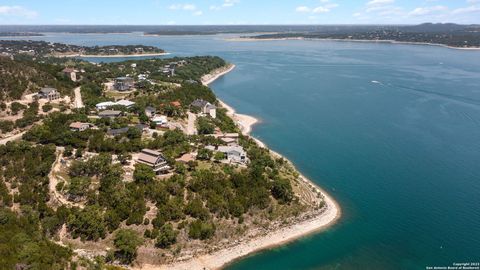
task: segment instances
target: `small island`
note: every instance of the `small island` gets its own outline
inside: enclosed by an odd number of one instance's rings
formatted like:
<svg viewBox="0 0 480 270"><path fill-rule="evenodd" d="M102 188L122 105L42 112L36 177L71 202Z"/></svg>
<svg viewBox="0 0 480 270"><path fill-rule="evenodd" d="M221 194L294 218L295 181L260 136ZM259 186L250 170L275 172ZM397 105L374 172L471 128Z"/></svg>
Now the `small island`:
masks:
<svg viewBox="0 0 480 270"><path fill-rule="evenodd" d="M250 253L282 244L330 226L340 217L340 208L328 194L298 172L291 162L248 134L258 119L238 113L218 99L208 85L220 77L234 70L235 66L218 57L206 56L140 60L95 64L78 59L66 59L53 57L31 58L19 54L0 58L2 87L0 93L0 237L7 250L16 250L2 258L0 268L35 267L39 269L84 267L88 269L155 269L162 266L171 269L192 269L219 268Z"/></svg>

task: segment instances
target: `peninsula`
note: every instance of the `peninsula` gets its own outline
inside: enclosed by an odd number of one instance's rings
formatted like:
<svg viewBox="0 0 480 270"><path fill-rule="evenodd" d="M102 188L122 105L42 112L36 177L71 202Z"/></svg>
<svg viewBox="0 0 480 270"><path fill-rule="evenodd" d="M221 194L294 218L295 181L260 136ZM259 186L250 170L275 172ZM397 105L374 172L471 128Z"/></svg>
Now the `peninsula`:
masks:
<svg viewBox="0 0 480 270"><path fill-rule="evenodd" d="M0 55L4 55L4 56L21 54L36 57L127 57L150 56L158 56L167 54L165 51L157 47L141 45L133 45L123 46L119 45L103 46L81 46L58 43L53 43L42 41L20 40L0 40Z"/></svg>
<svg viewBox="0 0 480 270"><path fill-rule="evenodd" d="M10 249L24 249L26 245L49 246L34 252L40 256L18 256L19 252L8 254L0 268L9 268L19 265L44 267L56 265L60 268L88 265L88 269L107 267L143 269L216 269L250 253L280 245L327 227L340 218L340 208L330 196L298 172L291 162L248 134L258 119L238 113L217 98L208 85L236 68L219 57L206 56L140 60L95 64L80 60L70 61L44 56L41 61L16 54L9 57L0 57L5 86L1 90L0 134L1 172L0 192L2 205L0 235ZM42 238L27 237L27 242L18 242L17 234L36 233ZM31 215L40 217L27 228L21 224ZM36 164L40 170L30 170L30 164Z"/></svg>

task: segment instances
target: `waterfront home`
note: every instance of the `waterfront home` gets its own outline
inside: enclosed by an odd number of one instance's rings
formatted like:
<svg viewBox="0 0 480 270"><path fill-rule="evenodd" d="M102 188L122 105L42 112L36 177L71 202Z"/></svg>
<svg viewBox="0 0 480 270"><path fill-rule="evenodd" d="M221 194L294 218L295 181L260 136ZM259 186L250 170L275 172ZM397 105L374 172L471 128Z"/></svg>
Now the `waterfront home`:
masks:
<svg viewBox="0 0 480 270"><path fill-rule="evenodd" d="M99 113L98 116L102 118L114 118L118 117L122 115L122 113L121 111L111 110L106 110Z"/></svg>
<svg viewBox="0 0 480 270"><path fill-rule="evenodd" d="M118 91L127 91L133 88L134 86L134 82L133 78L127 77L119 77L114 79L114 89Z"/></svg>
<svg viewBox="0 0 480 270"><path fill-rule="evenodd" d="M152 118L155 117L156 113L156 109L155 108L151 106L147 106L145 109L145 114L148 118Z"/></svg>
<svg viewBox="0 0 480 270"><path fill-rule="evenodd" d="M196 100L192 102L191 106L199 109L201 113L211 116L212 118L216 118L216 106L202 99L196 99Z"/></svg>
<svg viewBox="0 0 480 270"><path fill-rule="evenodd" d="M90 128L92 126L88 123L76 122L74 122L69 125L71 131L79 132L84 131Z"/></svg>
<svg viewBox="0 0 480 270"><path fill-rule="evenodd" d="M221 152L225 154L227 160L233 163L239 163L244 164L248 163L248 159L246 153L243 148L243 147L236 145L234 146L219 146L217 150L219 152Z"/></svg>
<svg viewBox="0 0 480 270"><path fill-rule="evenodd" d="M42 88L38 93L36 97L39 98L46 99L49 101L60 99L60 93L56 90L58 89L53 88L45 87L47 88Z"/></svg>
<svg viewBox="0 0 480 270"><path fill-rule="evenodd" d="M165 172L169 170L170 168L164 156L160 152L153 150L147 149L143 149L139 155L138 156L137 162L141 164L144 164L152 168L152 169L156 174L160 174Z"/></svg>
<svg viewBox="0 0 480 270"><path fill-rule="evenodd" d="M75 82L76 80L77 82L77 75L78 71L72 68L65 67L67 68L63 69L62 73L71 80Z"/></svg>

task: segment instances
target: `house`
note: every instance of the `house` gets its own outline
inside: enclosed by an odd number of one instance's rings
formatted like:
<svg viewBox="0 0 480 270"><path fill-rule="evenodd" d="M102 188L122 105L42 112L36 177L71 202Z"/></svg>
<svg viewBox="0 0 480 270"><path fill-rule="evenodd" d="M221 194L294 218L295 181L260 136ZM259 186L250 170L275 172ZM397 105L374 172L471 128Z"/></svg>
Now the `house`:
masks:
<svg viewBox="0 0 480 270"><path fill-rule="evenodd" d="M225 143L229 146L233 146L237 144L237 139L233 138L223 137L219 139L221 140L221 141Z"/></svg>
<svg viewBox="0 0 480 270"><path fill-rule="evenodd" d="M102 118L114 118L118 117L122 115L122 112L120 111L110 110L106 110L99 113L98 116Z"/></svg>
<svg viewBox="0 0 480 270"><path fill-rule="evenodd" d="M136 103L128 100L120 100L115 103L115 105L122 106L123 106L129 109L130 108L134 106L135 104Z"/></svg>
<svg viewBox="0 0 480 270"><path fill-rule="evenodd" d="M139 155L137 161L138 163L147 165L147 166L151 167L154 172L158 174L163 173L169 170L171 168L170 167L167 162L163 155L159 152L154 150L147 149L143 149Z"/></svg>
<svg viewBox="0 0 480 270"><path fill-rule="evenodd" d="M190 153L187 153L185 154L181 157L175 160L178 162L185 163L185 164L191 162L191 161L195 161L195 157L194 155Z"/></svg>
<svg viewBox="0 0 480 270"><path fill-rule="evenodd" d="M63 69L62 73L73 81L77 81L77 75L78 71L72 68L65 67L67 68Z"/></svg>
<svg viewBox="0 0 480 270"><path fill-rule="evenodd" d="M152 119L151 121L158 127L167 127L168 121L166 116L157 116L153 118Z"/></svg>
<svg viewBox="0 0 480 270"><path fill-rule="evenodd" d="M155 117L156 113L156 109L154 107L148 106L145 109L145 113L148 118L152 118Z"/></svg>
<svg viewBox="0 0 480 270"><path fill-rule="evenodd" d="M115 137L114 136L125 134L129 131L130 128L133 128L138 130L141 132L143 132L146 127L147 126L140 124L138 124L134 126L123 127L125 128L114 129L110 129L107 131L107 135Z"/></svg>
<svg viewBox="0 0 480 270"><path fill-rule="evenodd" d="M96 104L96 108L99 110L104 110L110 107L117 106L123 106L127 108L130 108L134 106L135 104L136 103L131 101L125 100L119 100L121 101L113 102L109 101Z"/></svg>
<svg viewBox="0 0 480 270"><path fill-rule="evenodd" d="M168 77L172 77L175 76L175 69L173 68L168 67L164 67L162 70L162 73Z"/></svg>
<svg viewBox="0 0 480 270"><path fill-rule="evenodd" d="M72 123L71 122L70 127L69 125L71 131L74 131L79 132L84 131L90 128L92 126L88 123L76 122Z"/></svg>
<svg viewBox="0 0 480 270"><path fill-rule="evenodd" d="M49 101L51 101L56 100L61 98L60 93L55 88L51 88L45 87L47 88L43 88L38 92L37 97L37 98L41 98L46 99Z"/></svg>
<svg viewBox="0 0 480 270"><path fill-rule="evenodd" d="M118 91L127 91L134 87L134 82L133 78L127 77L119 77L114 79L114 89Z"/></svg>
<svg viewBox="0 0 480 270"><path fill-rule="evenodd" d="M107 101L108 102L103 102L96 104L96 108L99 110L104 110L108 108L116 105L116 103L115 102Z"/></svg>
<svg viewBox="0 0 480 270"><path fill-rule="evenodd" d="M204 115L209 115L213 118L216 118L216 106L202 99L198 99L194 101L193 101L191 105L193 107L200 109L201 113L206 114Z"/></svg>
<svg viewBox="0 0 480 270"><path fill-rule="evenodd" d="M191 79L184 81L189 84L198 84L198 81Z"/></svg>
<svg viewBox="0 0 480 270"><path fill-rule="evenodd" d="M239 163L243 164L248 163L248 159L246 153L243 148L243 147L236 145L234 146L219 146L217 150L219 152L221 152L225 154L228 161L235 163Z"/></svg>

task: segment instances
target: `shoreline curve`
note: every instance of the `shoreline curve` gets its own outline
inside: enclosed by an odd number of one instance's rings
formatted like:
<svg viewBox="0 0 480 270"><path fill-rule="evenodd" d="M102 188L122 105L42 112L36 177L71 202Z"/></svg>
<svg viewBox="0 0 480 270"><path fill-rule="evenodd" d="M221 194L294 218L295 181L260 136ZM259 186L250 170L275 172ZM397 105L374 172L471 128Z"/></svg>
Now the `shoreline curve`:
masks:
<svg viewBox="0 0 480 270"><path fill-rule="evenodd" d="M234 38L225 39L225 41L236 42L244 42L267 41L281 41L294 40L317 41L330 41L343 42L366 43L376 43L391 44L410 45L431 46L440 47L457 50L466 51L479 51L480 47L456 47L438 43L418 42L401 41L391 40L371 40L353 39L349 39L317 38L294 37L280 38L255 38L251 37L245 38L240 37Z"/></svg>
<svg viewBox="0 0 480 270"><path fill-rule="evenodd" d="M341 217L341 209L338 203L323 189L299 172L293 163L280 154L270 149L269 150L274 156L281 157L291 164L300 175L300 179L313 187L322 194L325 202L325 206L320 211L316 211L310 216L304 220L278 229L260 237L255 238L212 253L192 258L185 261L180 261L164 265L157 266L151 265L143 265L140 269L147 270L162 269L194 270L217 269L221 269L243 258L261 251L281 246L312 234L318 232L322 231L334 225ZM240 127L244 135L249 136L257 142L262 147L267 148L266 144L250 135L253 125L258 124L260 122L257 118L247 115L241 114L237 114L235 110L224 102L219 100L220 105L226 109L228 113ZM225 68L220 69L202 77L202 84L207 86L219 78L235 69L235 65L231 64Z"/></svg>

